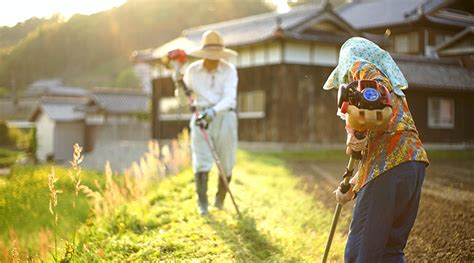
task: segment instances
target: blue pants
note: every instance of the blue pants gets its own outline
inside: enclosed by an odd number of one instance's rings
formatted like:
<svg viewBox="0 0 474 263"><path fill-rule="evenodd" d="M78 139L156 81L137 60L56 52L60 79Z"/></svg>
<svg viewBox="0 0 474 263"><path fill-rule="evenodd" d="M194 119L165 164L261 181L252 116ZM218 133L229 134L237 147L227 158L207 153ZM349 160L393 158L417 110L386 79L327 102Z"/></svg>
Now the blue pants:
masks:
<svg viewBox="0 0 474 263"><path fill-rule="evenodd" d="M416 217L420 199L421 188L424 180L426 164L422 162L410 161L401 164L384 173L369 183L358 193L355 205L351 224L345 251L345 262L362 262L366 263L377 262L406 262L403 250L404 250L408 237Z"/></svg>

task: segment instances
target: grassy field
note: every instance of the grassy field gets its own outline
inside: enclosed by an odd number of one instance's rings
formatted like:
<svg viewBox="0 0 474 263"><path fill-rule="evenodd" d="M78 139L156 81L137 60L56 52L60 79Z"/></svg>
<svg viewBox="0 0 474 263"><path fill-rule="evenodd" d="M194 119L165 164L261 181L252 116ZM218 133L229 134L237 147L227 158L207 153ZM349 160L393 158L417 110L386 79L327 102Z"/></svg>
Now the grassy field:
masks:
<svg viewBox="0 0 474 263"><path fill-rule="evenodd" d="M10 150L2 148L0 148L0 168L8 167L12 165L20 158L24 155L22 152Z"/></svg>
<svg viewBox="0 0 474 263"><path fill-rule="evenodd" d="M347 157L342 151L330 150L329 151L266 153L239 152L232 188L242 213L241 217L237 216L231 202L227 197L225 211L211 209L210 215L202 217L197 214L193 175L190 168L164 179L147 181L140 173L156 166L155 161L147 168L135 166L136 175L131 177L135 182L128 181L127 177L82 170L82 183L95 191L98 183L102 190L96 193L100 199L87 201L84 192L79 195L76 212L72 209L73 184L66 168L54 168L59 179L55 187L63 191L58 197L58 238L59 242L58 257L63 258L65 253L64 245L71 241L72 231L75 220L81 225L73 261L113 261L117 260L134 261L164 259L223 261L235 260L240 262L283 261L320 261L323 252L335 203L331 193L342 173ZM48 175L51 171L51 165L13 167L11 175L0 179L0 253L11 262L12 243L15 239L22 259L28 256L52 262L54 218L49 211ZM449 160L464 162L472 159L474 151L428 151L433 167L432 172L452 169ZM343 212L331 251L330 260L341 262L350 214L350 207L346 206ZM218 176L213 171L209 184L210 204L214 201ZM314 170L313 166L320 167L334 179L318 175L319 170ZM430 187L439 178L445 178L434 173L429 176ZM96 217L91 217L90 208L104 207ZM470 167L460 164L456 166L460 173L469 171ZM448 168L434 169L446 162ZM463 181L463 186L471 181ZM416 253L411 258L418 258Z"/></svg>
<svg viewBox="0 0 474 263"><path fill-rule="evenodd" d="M42 165L40 166L13 166L11 175L4 177L0 177L0 228L0 251L5 256L15 239L17 247L21 248L22 255L27 254L31 256L49 257L53 239L54 216L49 212L49 200L48 175L51 171L51 165ZM76 212L72 209L73 189L73 184L65 168L55 167L55 174L59 179L55 186L64 192L59 194L57 210L59 215L58 222L58 237L59 241L71 239L73 223L76 219L80 222L84 222L88 216L89 204L84 196L79 196ZM94 189L96 180L103 182L101 174L96 172L83 171L82 178L82 183Z"/></svg>
<svg viewBox="0 0 474 263"><path fill-rule="evenodd" d="M252 154L239 151L238 164L232 185L232 189L242 212L242 218L237 216L229 199L226 199L226 210L211 210L210 215L202 217L197 214L192 171L188 169L176 176L170 177L162 182L143 199L120 207L113 216L97 220L81 230L81 242L79 246L79 257L88 261L123 260L131 261L165 259L198 259L208 261L221 261L236 260L240 262L277 261L319 261L322 256L333 211L327 210L309 194L298 187L298 181L287 168L282 160L267 154ZM330 259L340 261L344 244L344 233L336 233ZM216 190L217 176L213 173L209 183L210 189L208 193L211 204Z"/></svg>

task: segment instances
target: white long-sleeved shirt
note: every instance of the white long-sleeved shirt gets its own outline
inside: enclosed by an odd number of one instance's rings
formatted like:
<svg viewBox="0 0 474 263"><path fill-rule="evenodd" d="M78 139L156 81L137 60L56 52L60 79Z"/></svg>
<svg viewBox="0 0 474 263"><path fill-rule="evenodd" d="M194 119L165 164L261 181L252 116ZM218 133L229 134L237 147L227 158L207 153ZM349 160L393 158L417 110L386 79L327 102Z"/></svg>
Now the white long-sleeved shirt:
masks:
<svg viewBox="0 0 474 263"><path fill-rule="evenodd" d="M235 109L236 105L237 88L238 78L237 71L234 65L228 62L221 60L217 68L213 72L209 72L203 65L204 60L198 60L189 65L186 70L183 79L187 87L197 94L195 105L199 107L212 107L216 113L227 111L231 109Z"/></svg>

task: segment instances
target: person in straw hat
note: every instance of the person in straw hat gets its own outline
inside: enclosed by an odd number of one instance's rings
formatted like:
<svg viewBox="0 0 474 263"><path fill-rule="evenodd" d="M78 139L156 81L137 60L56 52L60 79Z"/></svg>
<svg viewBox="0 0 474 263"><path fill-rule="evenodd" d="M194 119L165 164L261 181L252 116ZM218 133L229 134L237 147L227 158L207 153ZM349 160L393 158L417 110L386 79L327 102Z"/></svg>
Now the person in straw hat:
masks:
<svg viewBox="0 0 474 263"><path fill-rule="evenodd" d="M195 108L201 113L198 123L208 130L209 138L213 143L226 176L230 182L233 167L235 163L237 144L237 116L235 111L236 103L238 77L236 67L223 59L238 55L235 51L225 48L222 37L217 31L207 31L202 35L202 46L188 54L201 59L190 64L185 72L183 80L189 90L196 94ZM197 118L193 116L190 122L193 171L195 172L195 182L198 199L198 213L203 214L208 214L208 203L207 194L208 174L212 166L213 160L212 153L205 141L204 135L196 124ZM219 176L218 187L214 206L222 210L227 190Z"/></svg>

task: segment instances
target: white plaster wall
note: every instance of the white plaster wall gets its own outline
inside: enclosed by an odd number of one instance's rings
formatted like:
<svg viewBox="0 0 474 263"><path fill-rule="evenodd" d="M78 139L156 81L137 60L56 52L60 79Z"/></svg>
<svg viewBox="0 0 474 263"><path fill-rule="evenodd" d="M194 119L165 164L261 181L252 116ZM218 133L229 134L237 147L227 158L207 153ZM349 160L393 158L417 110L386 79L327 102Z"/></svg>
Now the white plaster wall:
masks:
<svg viewBox="0 0 474 263"><path fill-rule="evenodd" d="M338 55L339 49L337 46L323 45L314 45L313 47L313 51L312 64L318 65L331 66L336 66L338 62Z"/></svg>
<svg viewBox="0 0 474 263"><path fill-rule="evenodd" d="M267 63L265 55L267 49L265 46L261 45L260 45L253 48L254 58L254 64L255 66L264 65Z"/></svg>
<svg viewBox="0 0 474 263"><path fill-rule="evenodd" d="M36 155L39 161L46 161L47 156L54 153L54 148L53 139L55 135L54 132L55 125L54 121L49 118L47 114L41 113L36 122L36 128L37 130L36 134L37 146Z"/></svg>
<svg viewBox="0 0 474 263"><path fill-rule="evenodd" d="M111 144L115 143L119 141L147 141L151 139L151 130L149 122L138 122L124 124L114 124L108 123L103 125L99 125L95 126L95 136L94 140L95 144L94 149L103 145Z"/></svg>
<svg viewBox="0 0 474 263"><path fill-rule="evenodd" d="M252 50L249 48L248 47L240 49L239 56L240 57L236 60L238 61L237 67L244 68L244 67L248 67L253 65L252 60Z"/></svg>
<svg viewBox="0 0 474 263"><path fill-rule="evenodd" d="M271 43L268 47L268 56L269 54L268 60L266 64L278 64L282 62L282 58L281 45L280 43Z"/></svg>
<svg viewBox="0 0 474 263"><path fill-rule="evenodd" d="M139 161L141 157L143 157L148 147L148 142L151 138L151 130L149 122L133 122L135 123L123 124L112 124L98 125L94 127L94 144L93 151L85 154L83 165L83 167L102 170L106 162L109 161L113 170L123 170L130 167L132 162Z"/></svg>
<svg viewBox="0 0 474 263"><path fill-rule="evenodd" d="M63 123L61 122L57 122L54 129L55 132L54 137L54 153L55 161L59 163L64 163L72 160L73 152L73 145L77 142L80 146L84 146L84 135L85 133L84 128L84 124L81 120L81 122L67 122Z"/></svg>
<svg viewBox="0 0 474 263"><path fill-rule="evenodd" d="M284 58L285 62L289 63L300 64L311 64L311 45L306 43L297 43L287 42L285 43L284 54Z"/></svg>
<svg viewBox="0 0 474 263"><path fill-rule="evenodd" d="M134 66L135 72L137 76L140 80L143 91L147 94L151 94L152 92L152 81L151 77L152 77L151 67L149 64L143 63L139 63Z"/></svg>
<svg viewBox="0 0 474 263"><path fill-rule="evenodd" d="M232 64L237 65L238 61L238 57L240 54L240 50L236 49L234 50L238 52L238 55L236 56L231 56L225 60Z"/></svg>
<svg viewBox="0 0 474 263"><path fill-rule="evenodd" d="M338 61L339 47L335 45L323 44L315 44L303 42L286 41L283 43L277 41L267 44L260 44L255 46L249 47L244 46L236 49L238 56L229 58L228 61L234 64L238 68L243 68L256 66L271 65L283 63L287 63L305 65L336 66ZM169 76L169 73L160 66L156 71L157 76L164 77Z"/></svg>

